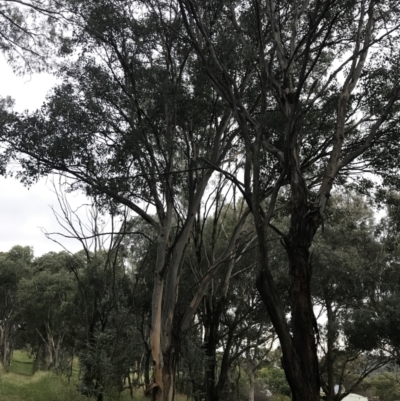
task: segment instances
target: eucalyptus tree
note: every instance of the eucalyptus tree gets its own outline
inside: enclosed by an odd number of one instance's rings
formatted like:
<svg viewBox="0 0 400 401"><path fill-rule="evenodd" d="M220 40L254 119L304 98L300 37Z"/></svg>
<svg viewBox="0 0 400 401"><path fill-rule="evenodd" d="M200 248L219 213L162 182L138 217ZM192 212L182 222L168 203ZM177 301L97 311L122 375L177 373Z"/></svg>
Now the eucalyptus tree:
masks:
<svg viewBox="0 0 400 401"><path fill-rule="evenodd" d="M18 290L15 305L19 320L24 323L23 337L26 342L24 346L30 346L37 356L34 365L37 369L53 369L59 371L66 370L71 353L67 346L69 333L71 335L71 327L76 326L77 322L74 316L73 300L76 294L77 287L72 272L67 269L69 255L65 252L56 253L52 252L35 259L32 265L30 275L21 279L18 285Z"/></svg>
<svg viewBox="0 0 400 401"><path fill-rule="evenodd" d="M369 352L379 350L392 359L398 365L400 352L400 339L397 328L400 321L400 315L398 309L400 290L399 262L398 239L398 225L399 207L398 194L394 192L390 194L387 205L387 214L376 227L376 235L380 241L380 248L378 257L379 263L366 263L365 273L362 281L365 297L360 308L349 309L346 317L347 323L344 327L346 336L349 340L349 345L354 349L360 349ZM373 255L369 254L369 261L374 260Z"/></svg>
<svg viewBox="0 0 400 401"><path fill-rule="evenodd" d="M226 296L226 300L222 299L221 306L217 303L216 307L222 308L218 330L216 334L219 347L214 351L217 356L216 361L209 360L206 372L206 387L207 393L206 400L218 401L232 399L234 395L234 387L239 390L238 385L234 386L233 378L242 371L250 372L250 391L252 386L254 392L254 381L251 382L252 376L261 360L261 354L265 357L274 340L274 333L267 315L263 314L262 304L258 293L254 291L253 276L250 271L244 275L239 263L233 274L230 285L230 291ZM207 351L211 346L206 343ZM256 366L249 367L250 363ZM209 320L213 318L208 315Z"/></svg>
<svg viewBox="0 0 400 401"><path fill-rule="evenodd" d="M58 238L73 238L81 243L82 250L77 253L66 255L63 273L75 290L67 305L63 303L58 310L62 309L71 311L69 336L69 345L79 357L80 366L81 392L89 396L96 395L98 401L102 400L107 392L113 389L121 391L126 388L125 383L128 379L128 388L133 392L130 371L141 355L142 343L135 323L138 280L131 266L126 261L126 251L123 243L129 229L125 214L112 215L107 219L101 214L95 205L82 205L76 209L72 208L65 193L54 187L61 211L53 211L61 228L60 232L46 233L47 237L62 245ZM86 219L82 218L82 208L86 208ZM57 282L57 275L51 274L51 279ZM40 299L44 294L36 294Z"/></svg>
<svg viewBox="0 0 400 401"><path fill-rule="evenodd" d="M180 8L189 39L214 88L232 110L245 148L244 181L230 177L242 191L253 214L258 236L259 271L257 285L280 340L284 369L291 388L293 400L319 400L320 387L315 320L310 284L312 275L310 249L317 230L323 223L323 216L333 187L344 183L358 173L361 177L355 185L365 190L372 182L362 175L369 170L383 175L385 184L396 185L400 88L399 65L399 5L397 1L382 2L374 0L347 1L335 0L311 1L246 1L239 4L228 0L217 3L195 0L178 0L176 6ZM291 321L289 325L268 257L267 234L276 228L273 223L279 191L286 187L287 207L291 215L289 229L280 233L289 261ZM261 202L269 195L271 200L266 204Z"/></svg>
<svg viewBox="0 0 400 401"><path fill-rule="evenodd" d="M313 306L310 291L310 247L321 222L334 183L341 184L355 172L363 173L366 169L384 173L384 184L396 185L397 153L399 83L398 2L328 0L314 1L221 2L217 4L191 0L165 2L153 1L128 3L120 1L89 2L71 1L63 4L73 17L73 38L62 47L64 54L72 54L60 72L64 80L41 110L30 116L9 116L2 125L1 140L8 145L6 156L18 158L24 170L20 176L28 183L54 170L73 178L72 189L82 189L96 196L99 203L114 210L124 204L149 224L157 238L151 343L154 366L154 396L159 399L173 399L177 332L176 302L183 259L199 208L213 171L218 169L238 187L254 217L258 240L258 287L281 342L285 371L295 400L318 400L320 386ZM288 324L286 311L269 260L267 239L271 228L281 235L288 256L292 322ZM283 187L291 217L289 229L283 233L272 222ZM209 282L211 273L207 273L182 323L190 321ZM230 160L242 161L244 175L229 170ZM239 228L221 256L225 259L234 250Z"/></svg>
<svg viewBox="0 0 400 401"><path fill-rule="evenodd" d="M98 204L116 213L121 206L126 207L148 224L156 239L156 260L154 264L154 286L152 304L151 345L153 364L153 379L152 390L156 398L172 400L174 392L174 378L177 353L175 341L179 341L179 330L190 323L211 276L221 265L218 257L202 279L195 299L189 306L181 327L177 321L176 308L182 263L193 226L213 172L231 156L235 147L236 129L232 122L231 112L208 83L190 46L183 37L184 31L180 15L166 4L147 4L139 2L107 1L102 2L70 1L62 4L72 17L74 35L69 44L65 42L62 50L67 57L60 71L63 83L55 89L42 109L31 115L9 116L12 122L3 124L1 138L8 145L6 156L18 160L22 167L20 177L26 183L32 183L39 176L57 172L71 178L71 190L80 189L95 197ZM232 253L240 230L238 226L226 250L219 257L225 258Z"/></svg>
<svg viewBox="0 0 400 401"><path fill-rule="evenodd" d="M377 313L377 303L372 300L377 298L376 286L384 285L385 278L382 277L387 269L384 247L380 239L376 234L377 228L372 210L363 198L352 193L336 193L327 209L323 232L318 233L312 249L312 263L314 270L312 282L312 295L321 317L318 334L319 342L321 385L327 400L339 400L360 387L360 383L370 374L395 360L391 347L384 341L377 341L378 333L383 329L371 323L371 316ZM335 386L339 386L339 391L335 390Z"/></svg>
<svg viewBox="0 0 400 401"><path fill-rule="evenodd" d="M76 351L79 356L81 372L81 392L89 396L96 396L98 401L103 400L105 395L112 389L122 391L135 361L140 353L141 346L139 334L135 327L132 315L135 305L132 295L134 279L130 273L125 271L121 258L117 256L119 252L113 243L113 248L107 252L103 249L95 252L82 252L74 255L74 263L70 267L78 286L74 301L76 309L76 325L73 336Z"/></svg>
<svg viewBox="0 0 400 401"><path fill-rule="evenodd" d="M178 304L178 309L182 308L183 317L181 321L186 327L185 303L189 300L200 300L195 318L191 323L184 335L181 352L179 370L184 372L183 381L191 384L191 391L196 400L204 397L210 401L229 399L233 393L232 380L245 355L255 355L257 346L264 347L272 335L268 317L262 313L262 304L253 284L253 276L255 264L255 235L253 225L247 221L242 230L243 241L237 242L235 252L222 263L223 267L212 275L210 284L202 295L192 295L193 289L200 288L197 284L228 246L238 222L249 213L242 198L236 199L235 188L230 191L220 183L227 179L221 174L217 174L215 194L203 209L203 215L198 215L192 234L193 239L188 247L185 264L181 279L185 284L181 291L181 298Z"/></svg>

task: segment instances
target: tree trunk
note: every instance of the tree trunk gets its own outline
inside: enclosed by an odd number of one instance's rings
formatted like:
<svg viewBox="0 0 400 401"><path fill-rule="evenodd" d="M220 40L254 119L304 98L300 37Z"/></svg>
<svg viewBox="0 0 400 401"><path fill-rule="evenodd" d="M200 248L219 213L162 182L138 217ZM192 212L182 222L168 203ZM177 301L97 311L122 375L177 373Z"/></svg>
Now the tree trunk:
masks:
<svg viewBox="0 0 400 401"><path fill-rule="evenodd" d="M249 393L248 400L250 401L254 401L255 393L255 373L253 368L250 368L248 373L249 377Z"/></svg>
<svg viewBox="0 0 400 401"><path fill-rule="evenodd" d="M150 383L150 366L151 354L151 350L146 347L145 353L144 370L144 383L146 388Z"/></svg>
<svg viewBox="0 0 400 401"><path fill-rule="evenodd" d="M163 376L163 381L164 387L163 392L163 396L162 401L170 401L174 400L175 392L175 386L176 364L176 358L177 350L172 346L171 348L163 353L164 359Z"/></svg>
<svg viewBox="0 0 400 401"><path fill-rule="evenodd" d="M260 269L257 279L257 286L280 341L282 352L282 363L292 394L292 401L320 401L320 383L316 342L314 332L316 325L310 293L310 287L311 271L309 263L309 248L296 241L297 238L307 239L303 230L303 238L299 235L292 236L285 240L286 249L289 259L289 264L291 284L290 292L292 320L291 331L288 325L284 308L281 301L279 292L277 288L268 265L268 258L264 231L261 223L255 222L259 236L258 261Z"/></svg>
<svg viewBox="0 0 400 401"><path fill-rule="evenodd" d="M294 114L295 106L288 98L285 104L286 114L288 119L285 129L286 150L285 154L286 166L290 180L291 196L292 202L290 227L288 235L284 237L284 243L289 262L291 317L292 344L285 343L282 347L284 367L292 393L292 401L320 401L320 385L319 366L315 334L318 330L314 314L311 293L311 282L312 270L310 262L310 249L313 239L322 220L321 211L308 202L309 191L301 172Z"/></svg>
<svg viewBox="0 0 400 401"><path fill-rule="evenodd" d="M102 388L101 378L99 375L98 368L91 360L91 358L84 360L84 362L80 364L80 367L83 371L83 375L81 381L81 391L83 395L89 396L93 396L99 388ZM95 333L96 318L93 314L87 328L87 339L86 337L87 344L85 348L85 352L91 352L91 350L95 349L96 345L94 331ZM102 393L98 392L98 396Z"/></svg>
<svg viewBox="0 0 400 401"><path fill-rule="evenodd" d="M35 357L33 367L33 373L34 373L40 369L41 365L41 356L43 345L42 341L41 343L40 341Z"/></svg>
<svg viewBox="0 0 400 401"><path fill-rule="evenodd" d="M53 344L53 339L52 337L48 337L48 341L45 343L46 347L46 370L49 370L53 368L54 364L54 356L52 342Z"/></svg>
<svg viewBox="0 0 400 401"><path fill-rule="evenodd" d="M293 346L294 352L299 361L299 365L296 370L294 383L291 384L292 393L292 397L294 401L312 400L319 401L320 397L320 385L319 370L315 332L317 328L312 303L310 289L311 269L309 265L309 249L300 247L296 249L289 249L288 253L291 279L291 286L290 291L292 315Z"/></svg>
<svg viewBox="0 0 400 401"><path fill-rule="evenodd" d="M7 320L6 322L3 322L3 324L0 328L0 355L1 363L5 369L6 368L11 365L11 357L12 351L10 343L11 343L10 339L10 335L11 329L9 324Z"/></svg>
<svg viewBox="0 0 400 401"><path fill-rule="evenodd" d="M332 401L335 399L334 384L334 357L333 353L336 334L334 328L334 316L332 308L332 303L327 295L326 303L327 313L327 353L326 355L328 387L325 392L327 401Z"/></svg>
<svg viewBox="0 0 400 401"><path fill-rule="evenodd" d="M147 391L151 390L152 401L173 401L175 394L175 386L176 362L176 357L177 351L172 347L169 348L171 349L162 351L162 365L159 365L158 370L158 382L153 382L149 387ZM156 384L161 382L162 386Z"/></svg>
<svg viewBox="0 0 400 401"><path fill-rule="evenodd" d="M219 315L216 323L213 317L212 310L210 310L210 306L206 306L207 311L206 312L208 316L205 317L205 338L204 343L206 358L205 385L206 401L217 401L218 398L216 394L216 350L218 343L218 331ZM208 305L212 300L206 303Z"/></svg>
<svg viewBox="0 0 400 401"><path fill-rule="evenodd" d="M3 365L4 367L8 367L10 364L10 348L8 336L5 336L3 344Z"/></svg>
<svg viewBox="0 0 400 401"><path fill-rule="evenodd" d="M178 298L180 270L195 219L195 215L200 205L202 197L211 174L210 170L204 176L193 196L193 200L185 224L180 233L179 238L173 246L174 251L170 252L171 239L170 235L173 207L172 203L168 203L162 227L159 233L157 241L157 255L155 271L155 280L152 301L152 319L150 341L153 363L153 383L148 387L147 392L151 392L154 401L173 401L175 386L175 373L180 333L180 326L176 322L175 310Z"/></svg>
<svg viewBox="0 0 400 401"><path fill-rule="evenodd" d="M229 358L233 343L234 330L229 330L228 335L220 366L220 370L218 378L218 382L216 386L215 395L216 396L215 401L222 399L223 393L226 388L226 385L228 381L228 393L231 394L232 392L233 384L231 366L231 362L230 358Z"/></svg>
<svg viewBox="0 0 400 401"><path fill-rule="evenodd" d="M305 182L300 172L296 144L289 147L292 151L287 156L290 166L292 202L291 220L289 234L284 240L286 251L288 256L289 264L291 315L291 323L294 355L298 361L298 365L291 381L292 398L297 401L310 400L320 401L320 386L319 365L317 353L317 344L315 335L318 330L313 308L311 293L311 286L312 268L310 262L310 249L314 237L322 219L320 211L308 203L308 190ZM292 366L285 366L289 371Z"/></svg>

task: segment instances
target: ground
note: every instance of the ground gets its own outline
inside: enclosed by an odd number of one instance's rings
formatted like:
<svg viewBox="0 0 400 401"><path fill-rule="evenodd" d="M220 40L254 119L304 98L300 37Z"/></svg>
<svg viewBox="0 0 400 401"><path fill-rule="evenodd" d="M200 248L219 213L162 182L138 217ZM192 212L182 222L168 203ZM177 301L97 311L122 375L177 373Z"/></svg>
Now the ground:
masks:
<svg viewBox="0 0 400 401"><path fill-rule="evenodd" d="M7 401L88 401L88 398L83 396L76 390L78 369L78 362L74 360L73 375L69 381L65 376L61 376L50 372L38 372L32 375L33 367L33 359L27 352L21 351L14 351L13 359L9 371L0 370L0 401ZM116 400L123 401L131 401L128 391L124 391L119 398L118 394L109 394L105 397L105 401L112 401ZM137 391L135 395L135 401L144 399L143 392Z"/></svg>

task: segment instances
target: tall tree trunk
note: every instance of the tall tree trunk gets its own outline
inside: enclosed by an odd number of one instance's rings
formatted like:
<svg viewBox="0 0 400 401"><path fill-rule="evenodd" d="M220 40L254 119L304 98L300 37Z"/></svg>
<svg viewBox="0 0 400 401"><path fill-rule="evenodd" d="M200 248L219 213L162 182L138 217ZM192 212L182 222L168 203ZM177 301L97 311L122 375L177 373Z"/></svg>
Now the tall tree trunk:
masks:
<svg viewBox="0 0 400 401"><path fill-rule="evenodd" d="M204 318L205 324L205 347L207 360L206 365L205 379L206 397L206 401L219 401L226 382L229 369L229 353L231 348L233 332L229 332L227 344L225 348L220 369L218 380L216 376L217 372L217 349L219 341L219 335L218 331L221 318L226 302L230 279L236 260L232 257L229 263L229 267L226 273L223 285L220 291L220 297L218 301L213 293L206 299L205 306L205 314Z"/></svg>
<svg viewBox="0 0 400 401"><path fill-rule="evenodd" d="M335 397L334 386L334 357L333 353L335 340L336 335L334 327L334 315L332 307L332 303L328 296L326 296L327 322L327 352L326 356L327 372L327 381L328 387L325 392L328 401L333 401Z"/></svg>
<svg viewBox="0 0 400 401"><path fill-rule="evenodd" d="M291 389L293 401L320 401L320 385L317 356L314 332L314 318L311 301L309 298L309 291L306 284L306 277L299 273L295 274L298 270L298 265L291 265L301 262L297 259L290 262L291 269L293 270L291 296L295 294L297 298L292 298L292 323L293 337L290 333L283 307L281 305L278 292L267 269L262 269L259 273L257 280L257 286L268 311L280 341L282 352L282 362L289 385ZM300 264L303 268L305 264Z"/></svg>
<svg viewBox="0 0 400 401"><path fill-rule="evenodd" d="M0 357L1 363L5 369L6 368L11 364L11 356L12 352L11 341L11 329L10 325L8 321L7 322L6 320L0 328Z"/></svg>
<svg viewBox="0 0 400 401"><path fill-rule="evenodd" d="M42 349L44 344L41 342L40 342L34 359L33 368L33 373L34 373L39 370L40 370L41 366L41 359Z"/></svg>
<svg viewBox="0 0 400 401"><path fill-rule="evenodd" d="M85 360L80 367L83 371L81 382L81 393L87 396L92 396L99 385L99 377L97 371L96 373L97 367L91 362L91 358ZM95 333L96 318L94 314L91 319L87 328L87 339L86 337L87 344L85 348L85 352L91 352L91 350L95 349L96 345L94 331ZM96 308L93 309L96 310Z"/></svg>
<svg viewBox="0 0 400 401"><path fill-rule="evenodd" d="M151 392L153 401L163 401L164 388L163 377L163 370L164 366L161 339L163 329L162 324L162 306L164 286L163 271L165 260L166 247L169 230L164 227L163 231L160 235L158 241L156 268L156 274L152 302L152 328L150 337L150 341L153 363L153 383L147 388Z"/></svg>
<svg viewBox="0 0 400 401"><path fill-rule="evenodd" d="M205 385L206 401L217 401L216 388L216 366L217 362L216 357L216 349L218 345L218 338L219 311L214 311L210 303L212 303L214 299L208 299L206 303L205 330L205 334L204 345L206 357ZM215 320L217 313L218 316Z"/></svg>
<svg viewBox="0 0 400 401"><path fill-rule="evenodd" d="M157 255L155 271L156 271L152 302L152 319L150 339L150 344L153 361L153 383L148 387L147 392L151 392L153 401L173 401L175 386L175 373L177 358L179 350L180 325L176 322L175 310L178 299L180 272L197 211L211 174L211 170L206 172L193 195L193 199L188 211L188 216L176 242L171 244L170 234L172 220L173 206L171 202L167 202L167 211L164 215L163 224L157 239ZM171 253L171 245L173 250Z"/></svg>
<svg viewBox="0 0 400 401"><path fill-rule="evenodd" d="M174 400L175 392L175 385L176 365L177 361L176 359L178 351L177 347L171 346L169 349L164 351L163 354L164 360L164 364L162 374L162 378L164 387L163 392L163 401L170 401Z"/></svg>
<svg viewBox="0 0 400 401"><path fill-rule="evenodd" d="M292 401L320 401L320 383L317 350L315 335L316 324L310 292L311 269L309 258L309 247L316 230L314 223L297 222L293 217L291 227L297 227L297 231L292 229L285 241L285 245L289 260L291 313L291 330L288 325L284 308L281 301L280 295L268 265L268 258L265 233L261 217L258 221L256 217L256 226L259 239L258 250L258 261L260 269L257 279L257 286L280 341L282 352L282 363L292 394ZM302 218L306 213L296 215Z"/></svg>
<svg viewBox="0 0 400 401"><path fill-rule="evenodd" d="M231 361L229 357L233 344L234 330L229 330L226 343L221 362L219 371L218 382L216 386L215 396L216 395L215 401L219 401L222 397L224 390L227 388L230 395L232 393L233 383L231 367ZM230 382L227 387L227 382Z"/></svg>
<svg viewBox="0 0 400 401"><path fill-rule="evenodd" d="M248 373L249 377L249 389L248 400L250 401L254 401L255 393L255 372L253 368L250 368Z"/></svg>
<svg viewBox="0 0 400 401"><path fill-rule="evenodd" d="M310 249L314 237L321 222L320 210L314 208L308 202L308 191L305 181L300 172L297 144L295 142L294 127L289 127L288 139L293 142L287 148L291 150L285 155L288 161L290 173L290 182L292 197L292 204L290 228L288 236L284 240L289 262L291 321L294 354L299 364L294 381L291 385L293 400L300 401L320 401L320 381L316 339L317 327L311 295L311 285L312 269L310 261ZM291 368L285 366L286 370Z"/></svg>
<svg viewBox="0 0 400 401"><path fill-rule="evenodd" d="M153 376L153 383L149 386L147 391L151 390L151 396L154 401L173 401L175 394L175 380L178 352L179 350L177 345L179 341L173 340L167 349L160 348L160 354L161 358L159 362L157 371L153 365L153 375L157 375L156 382Z"/></svg>
<svg viewBox="0 0 400 401"><path fill-rule="evenodd" d="M49 338L47 343L46 344L46 370L49 370L53 368L54 364L54 359L53 348L51 344L52 338Z"/></svg>
<svg viewBox="0 0 400 401"><path fill-rule="evenodd" d="M300 363L300 368L296 375L296 383L292 383L293 400L320 400L320 382L316 340L315 336L316 324L310 292L310 279L311 275L309 263L309 252L307 248L296 249L289 249L289 261L291 281L290 295L291 299L292 319L291 323L293 332L293 346L295 354Z"/></svg>
<svg viewBox="0 0 400 401"><path fill-rule="evenodd" d="M7 334L8 334L7 331L3 341L3 365L4 367L8 367L10 364L10 357L9 359L10 351L9 340Z"/></svg>
<svg viewBox="0 0 400 401"><path fill-rule="evenodd" d="M151 350L146 346L146 347L144 359L144 382L146 388L150 383L150 368L151 354Z"/></svg>

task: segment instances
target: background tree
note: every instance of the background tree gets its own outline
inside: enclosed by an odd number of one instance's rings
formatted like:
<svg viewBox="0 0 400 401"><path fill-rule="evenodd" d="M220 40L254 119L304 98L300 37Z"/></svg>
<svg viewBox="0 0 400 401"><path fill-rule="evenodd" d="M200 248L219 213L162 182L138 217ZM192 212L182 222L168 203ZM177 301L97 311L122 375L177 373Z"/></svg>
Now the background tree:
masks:
<svg viewBox="0 0 400 401"><path fill-rule="evenodd" d="M315 273L312 282L312 294L315 305L320 306L319 347L322 358L320 362L321 384L327 400L339 400L355 390L366 377L383 366L393 362L393 355L385 344L375 342L376 334L370 325L368 316L373 313L374 305L368 301L371 294L371 283L376 280L376 273L385 269L385 261L382 244L376 234L376 227L373 211L363 198L351 193L334 194L328 208L323 231L316 236L312 251L312 265ZM355 316L360 317L354 321Z"/></svg>
<svg viewBox="0 0 400 401"><path fill-rule="evenodd" d="M82 382L81 391L88 395L96 395L99 401L103 399L105 392L112 388L123 390L126 379L132 393L132 386L130 372L140 351L140 337L135 325L135 292L138 283L135 270L125 261L126 252L124 248L123 241L128 229L126 216L110 216L110 222L105 221L96 207L92 205L87 213L89 221L85 222L80 218L79 210L72 209L65 195L57 191L61 213L56 213L57 219L64 231L59 233L47 233L46 235L56 241L55 236L74 238L80 242L83 250L68 257L66 268L76 287L72 303L76 326L71 335L73 346L79 356Z"/></svg>
<svg viewBox="0 0 400 401"><path fill-rule="evenodd" d="M1 362L4 367L9 366L13 349L13 341L18 325L23 322L16 320L17 314L16 301L18 286L21 279L25 276L30 276L30 268L33 257L33 253L31 247L14 246L9 252L0 254L0 312L1 316L0 323L0 352Z"/></svg>
<svg viewBox="0 0 400 401"><path fill-rule="evenodd" d="M31 269L31 274L20 281L18 287L18 294L15 306L18 311L18 317L24 324L24 337L36 355L35 369L43 369L66 370L69 366L70 352L66 352L66 340L76 323L74 319L72 302L76 292L76 284L73 276L67 268L69 256L65 251L60 253L48 253L34 260Z"/></svg>

